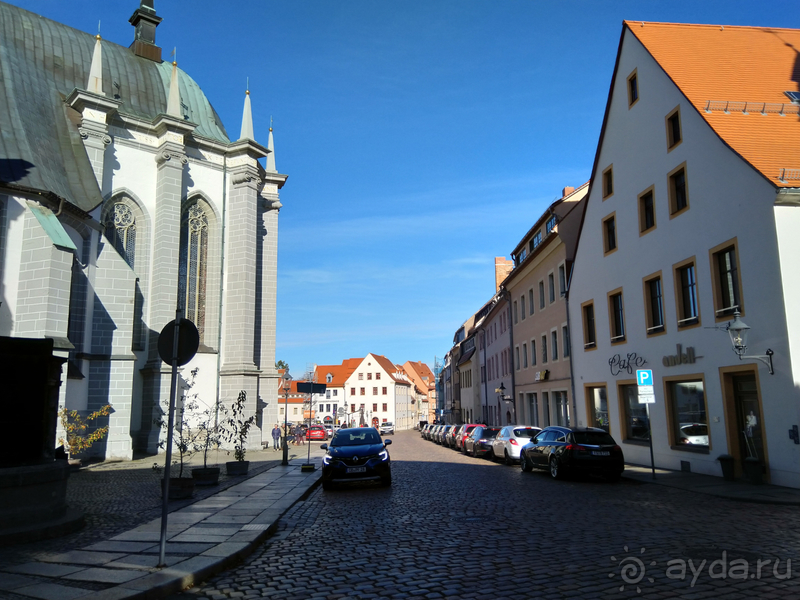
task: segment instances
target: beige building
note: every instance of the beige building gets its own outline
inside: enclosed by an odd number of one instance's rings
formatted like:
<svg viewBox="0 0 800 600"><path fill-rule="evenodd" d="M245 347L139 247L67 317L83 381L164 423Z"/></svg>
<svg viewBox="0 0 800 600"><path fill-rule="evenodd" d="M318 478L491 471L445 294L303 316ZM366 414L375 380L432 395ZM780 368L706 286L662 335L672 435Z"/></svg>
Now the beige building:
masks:
<svg viewBox="0 0 800 600"><path fill-rule="evenodd" d="M553 203L521 240L512 253L514 268L500 286L511 308L511 366L513 377L513 394L507 392L513 399L513 422L544 427L550 425L571 425L574 420L575 409L571 378L569 327L566 294L588 187L588 182L578 188L566 187L560 199Z"/></svg>

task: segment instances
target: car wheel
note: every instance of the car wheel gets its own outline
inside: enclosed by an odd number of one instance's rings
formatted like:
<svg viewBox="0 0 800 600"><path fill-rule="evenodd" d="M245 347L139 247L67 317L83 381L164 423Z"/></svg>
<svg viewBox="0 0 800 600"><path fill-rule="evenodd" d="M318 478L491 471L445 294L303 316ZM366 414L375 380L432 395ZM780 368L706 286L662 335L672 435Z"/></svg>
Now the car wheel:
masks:
<svg viewBox="0 0 800 600"><path fill-rule="evenodd" d="M521 453L520 457L520 461L521 469L524 472L530 472L532 469L532 467L527 460L524 454Z"/></svg>
<svg viewBox="0 0 800 600"><path fill-rule="evenodd" d="M471 455L473 458L477 458L477 455L476 448L474 445L472 449Z"/></svg>
<svg viewBox="0 0 800 600"><path fill-rule="evenodd" d="M514 463L513 462L507 451L504 451L504 456L505 464L509 466L510 466Z"/></svg>
<svg viewBox="0 0 800 600"><path fill-rule="evenodd" d="M549 465L550 469L550 473L553 479L563 479L564 475L564 470L559 464L558 459L554 457L550 459Z"/></svg>

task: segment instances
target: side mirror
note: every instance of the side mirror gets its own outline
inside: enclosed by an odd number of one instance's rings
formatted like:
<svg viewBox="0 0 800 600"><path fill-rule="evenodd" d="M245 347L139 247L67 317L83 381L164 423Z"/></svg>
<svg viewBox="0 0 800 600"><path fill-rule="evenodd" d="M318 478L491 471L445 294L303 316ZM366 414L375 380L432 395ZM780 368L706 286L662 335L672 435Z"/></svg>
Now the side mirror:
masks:
<svg viewBox="0 0 800 600"><path fill-rule="evenodd" d="M326 444L321 444L319 449L326 450L328 449L328 445Z"/></svg>
<svg viewBox="0 0 800 600"><path fill-rule="evenodd" d="M384 446L386 446L391 445L392 441L391 439L385 439L384 442Z"/></svg>

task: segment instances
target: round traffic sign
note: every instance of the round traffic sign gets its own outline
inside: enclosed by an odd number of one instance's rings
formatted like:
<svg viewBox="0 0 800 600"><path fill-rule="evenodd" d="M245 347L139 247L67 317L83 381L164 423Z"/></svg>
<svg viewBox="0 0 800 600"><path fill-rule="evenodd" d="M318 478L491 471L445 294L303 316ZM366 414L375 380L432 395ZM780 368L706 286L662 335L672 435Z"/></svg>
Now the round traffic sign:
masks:
<svg viewBox="0 0 800 600"><path fill-rule="evenodd" d="M178 329L178 341L177 362L178 366L182 366L188 363L195 355L199 347L199 333L194 323L187 319L181 319ZM162 330L158 339L158 351L161 358L165 363L171 365L173 360L174 340L176 321L172 319Z"/></svg>

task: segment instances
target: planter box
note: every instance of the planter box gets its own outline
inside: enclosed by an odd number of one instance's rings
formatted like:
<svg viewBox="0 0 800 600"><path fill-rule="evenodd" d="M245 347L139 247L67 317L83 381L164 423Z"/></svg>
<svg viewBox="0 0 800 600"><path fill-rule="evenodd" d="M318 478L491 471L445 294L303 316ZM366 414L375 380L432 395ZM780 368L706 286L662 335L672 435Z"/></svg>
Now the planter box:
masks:
<svg viewBox="0 0 800 600"><path fill-rule="evenodd" d="M192 478L196 485L205 486L217 485L219 480L220 471L220 467L210 467L206 468L192 468Z"/></svg>
<svg viewBox="0 0 800 600"><path fill-rule="evenodd" d="M169 500L192 498L195 486L195 480L188 478L170 478L169 489ZM163 495L164 480L162 477L161 484L162 493Z"/></svg>
<svg viewBox="0 0 800 600"><path fill-rule="evenodd" d="M226 471L227 475L232 476L242 476L247 474L249 469L250 461L231 461L226 463Z"/></svg>

